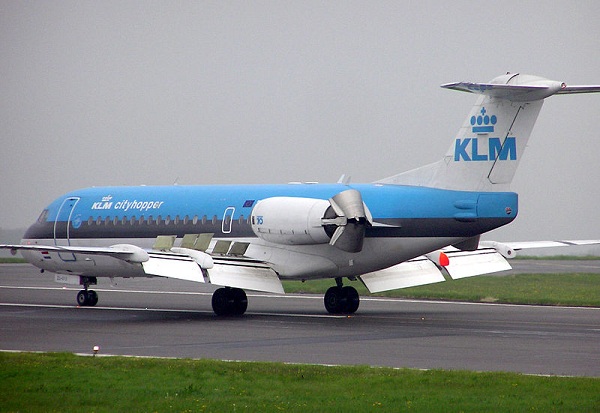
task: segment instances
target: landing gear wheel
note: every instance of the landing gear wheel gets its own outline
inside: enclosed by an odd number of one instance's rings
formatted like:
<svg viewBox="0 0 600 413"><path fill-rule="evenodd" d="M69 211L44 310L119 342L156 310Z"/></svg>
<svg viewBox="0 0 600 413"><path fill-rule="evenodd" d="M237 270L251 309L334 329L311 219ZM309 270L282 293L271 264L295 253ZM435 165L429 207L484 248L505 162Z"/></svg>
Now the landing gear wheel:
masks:
<svg viewBox="0 0 600 413"><path fill-rule="evenodd" d="M233 298L233 310L232 315L242 315L246 312L248 304L247 296L244 290L235 288L231 290Z"/></svg>
<svg viewBox="0 0 600 413"><path fill-rule="evenodd" d="M240 315L244 314L247 308L248 302L246 294L242 289L234 288L226 288L218 288L213 294L212 299L212 304L213 310L217 316Z"/></svg>
<svg viewBox="0 0 600 413"><path fill-rule="evenodd" d="M341 312L342 305L341 304L341 287L330 287L326 292L324 299L324 304L327 311L332 314L336 314Z"/></svg>
<svg viewBox="0 0 600 413"><path fill-rule="evenodd" d="M88 301L88 305L91 306L95 306L98 302L98 294L93 290L88 290L87 295Z"/></svg>
<svg viewBox="0 0 600 413"><path fill-rule="evenodd" d="M359 294L355 288L350 286L342 287L342 294L345 298L346 302L345 304L344 313L353 314L358 310L360 302Z"/></svg>
<svg viewBox="0 0 600 413"><path fill-rule="evenodd" d="M95 306L98 302L98 294L93 290L82 290L78 292L77 297L77 302L79 306Z"/></svg>
<svg viewBox="0 0 600 413"><path fill-rule="evenodd" d="M336 286L328 289L324 297L324 304L327 311L332 314L343 314L341 313L351 314L356 312L359 306L360 301L358 293L355 288L349 286L343 287Z"/></svg>
<svg viewBox="0 0 600 413"><path fill-rule="evenodd" d="M98 293L93 290L82 290L77 293L77 304L82 307L92 307L98 304Z"/></svg>
<svg viewBox="0 0 600 413"><path fill-rule="evenodd" d="M228 309L229 307L227 290L224 288L219 288L213 293L212 300L212 306L214 313L218 316L223 316L228 314Z"/></svg>
<svg viewBox="0 0 600 413"><path fill-rule="evenodd" d="M82 290L78 292L77 297L77 302L79 306L87 306L88 299L87 292L88 291Z"/></svg>

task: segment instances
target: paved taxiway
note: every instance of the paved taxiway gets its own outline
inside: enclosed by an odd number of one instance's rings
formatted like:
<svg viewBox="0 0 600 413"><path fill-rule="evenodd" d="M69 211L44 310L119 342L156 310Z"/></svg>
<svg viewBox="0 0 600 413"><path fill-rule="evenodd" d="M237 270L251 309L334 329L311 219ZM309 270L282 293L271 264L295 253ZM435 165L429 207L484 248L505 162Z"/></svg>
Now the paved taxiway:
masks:
<svg viewBox="0 0 600 413"><path fill-rule="evenodd" d="M363 298L358 312L352 317L326 315L321 296L249 294L249 308L245 316L236 318L219 318L213 315L210 303L211 287L175 280L149 279L124 280L114 287L102 280L96 289L101 297L96 308L78 308L75 304L76 288L66 288L54 283L52 274L41 275L32 265L0 265L0 350L91 352L93 345L99 345L103 354L275 361L334 364L361 364L398 367L458 369L484 371L511 371L527 373L592 376L600 377L600 309L470 304Z"/></svg>

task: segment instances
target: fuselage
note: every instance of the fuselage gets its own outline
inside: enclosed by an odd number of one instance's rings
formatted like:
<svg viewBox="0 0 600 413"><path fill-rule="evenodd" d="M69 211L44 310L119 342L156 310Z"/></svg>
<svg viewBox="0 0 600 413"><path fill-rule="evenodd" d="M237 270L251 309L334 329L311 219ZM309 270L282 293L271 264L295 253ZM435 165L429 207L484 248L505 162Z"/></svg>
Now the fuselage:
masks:
<svg viewBox="0 0 600 413"><path fill-rule="evenodd" d="M279 185L167 186L97 187L78 190L61 196L49 205L25 234L23 243L62 246L107 246L127 243L150 249L158 235L175 235L180 238L189 233L213 233L215 241L224 239L251 243L245 255L271 264L281 277L301 279L342 276L354 276L385 268L443 247L463 241L511 222L517 216L517 194L509 192L471 192L396 185L368 184L347 185L341 184L289 184ZM356 253L346 252L326 243L299 245L287 245L266 241L252 230L253 210L258 201L273 197L294 197L326 200L349 188L358 190L373 217L373 224L367 228L362 251ZM113 276L96 272L79 254L62 254L51 259L41 256L40 252L24 251L23 255L36 266L52 271L94 276ZM129 276L137 275L133 269Z"/></svg>

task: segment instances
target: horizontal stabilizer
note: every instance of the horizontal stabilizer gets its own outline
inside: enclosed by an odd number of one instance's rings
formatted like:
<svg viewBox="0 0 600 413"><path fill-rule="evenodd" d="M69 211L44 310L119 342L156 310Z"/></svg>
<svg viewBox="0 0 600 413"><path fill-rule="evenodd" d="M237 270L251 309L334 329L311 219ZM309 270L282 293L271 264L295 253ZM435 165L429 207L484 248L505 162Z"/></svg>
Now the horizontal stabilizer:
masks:
<svg viewBox="0 0 600 413"><path fill-rule="evenodd" d="M575 85L573 86L566 86L560 89L556 94L568 94L589 93L593 93L600 92L600 85Z"/></svg>
<svg viewBox="0 0 600 413"><path fill-rule="evenodd" d="M424 257L419 257L412 260L401 263L385 269L360 276L361 280L369 290L372 293L428 284L440 282L445 280L442 274L433 262Z"/></svg>
<svg viewBox="0 0 600 413"><path fill-rule="evenodd" d="M463 82L458 82L440 85L443 88L484 95L492 97L513 100L521 100L516 98L534 93L546 93L551 91L550 86L534 85L517 85L503 84L485 83ZM560 83L558 86L554 88L558 90ZM553 93L549 93L548 96L556 92L555 90ZM535 99L523 99L526 100L537 100Z"/></svg>
<svg viewBox="0 0 600 413"><path fill-rule="evenodd" d="M569 86L563 82L550 80L536 76L513 74L509 74L498 77L487 83L465 82L457 82L444 84L440 87L466 92L484 95L494 98L506 99L511 101L522 102L540 100L556 94L592 93L596 92L600 92L600 85L581 85Z"/></svg>

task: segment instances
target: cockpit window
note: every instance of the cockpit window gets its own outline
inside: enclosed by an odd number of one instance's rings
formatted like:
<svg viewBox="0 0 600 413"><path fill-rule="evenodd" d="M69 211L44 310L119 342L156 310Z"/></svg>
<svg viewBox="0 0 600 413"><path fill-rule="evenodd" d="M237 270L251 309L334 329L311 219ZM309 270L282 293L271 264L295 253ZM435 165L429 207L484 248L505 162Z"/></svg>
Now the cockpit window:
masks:
<svg viewBox="0 0 600 413"><path fill-rule="evenodd" d="M46 222L49 211L48 209L44 209L40 215L37 221L38 223L42 223Z"/></svg>

